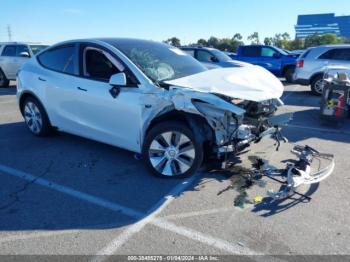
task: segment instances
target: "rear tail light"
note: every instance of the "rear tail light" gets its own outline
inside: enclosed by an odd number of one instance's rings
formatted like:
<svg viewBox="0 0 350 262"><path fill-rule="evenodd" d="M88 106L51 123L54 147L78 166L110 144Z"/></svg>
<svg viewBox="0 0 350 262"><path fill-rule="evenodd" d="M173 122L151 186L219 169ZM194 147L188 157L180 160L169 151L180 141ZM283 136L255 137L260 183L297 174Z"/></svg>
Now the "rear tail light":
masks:
<svg viewBox="0 0 350 262"><path fill-rule="evenodd" d="M304 60L297 60L297 63L296 64L298 68L302 68L304 65Z"/></svg>

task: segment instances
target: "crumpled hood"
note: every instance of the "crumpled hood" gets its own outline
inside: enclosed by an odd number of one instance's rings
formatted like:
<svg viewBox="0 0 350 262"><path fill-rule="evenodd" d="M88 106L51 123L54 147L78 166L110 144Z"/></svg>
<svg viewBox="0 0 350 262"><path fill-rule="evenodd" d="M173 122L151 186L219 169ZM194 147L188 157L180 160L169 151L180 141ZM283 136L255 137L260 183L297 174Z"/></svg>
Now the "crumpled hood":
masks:
<svg viewBox="0 0 350 262"><path fill-rule="evenodd" d="M229 97L258 102L270 99L276 99L282 96L284 88L280 80L264 68L257 66L246 66L248 67L226 68L221 68L210 70L178 79L167 81L164 82L170 85L188 88L196 91L224 95Z"/></svg>

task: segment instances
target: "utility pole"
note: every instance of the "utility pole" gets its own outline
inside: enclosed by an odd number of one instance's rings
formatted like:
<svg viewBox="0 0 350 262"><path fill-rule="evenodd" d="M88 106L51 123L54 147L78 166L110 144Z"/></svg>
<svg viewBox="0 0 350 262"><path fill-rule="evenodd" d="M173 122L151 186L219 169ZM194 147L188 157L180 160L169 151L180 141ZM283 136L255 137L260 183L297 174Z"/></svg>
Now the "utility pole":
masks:
<svg viewBox="0 0 350 262"><path fill-rule="evenodd" d="M8 25L7 26L8 39L11 43L12 39L12 34L11 27L12 26Z"/></svg>

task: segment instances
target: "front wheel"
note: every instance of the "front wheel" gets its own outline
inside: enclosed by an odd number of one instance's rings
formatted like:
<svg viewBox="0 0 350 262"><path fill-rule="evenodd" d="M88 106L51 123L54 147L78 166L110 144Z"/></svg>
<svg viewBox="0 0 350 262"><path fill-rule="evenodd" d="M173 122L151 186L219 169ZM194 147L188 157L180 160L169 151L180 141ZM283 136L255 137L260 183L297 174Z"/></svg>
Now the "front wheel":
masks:
<svg viewBox="0 0 350 262"><path fill-rule="evenodd" d="M203 147L201 143L196 140L192 131L184 124L180 122L164 122L159 124L158 124L149 131L145 138L142 155L146 165L153 174L162 177L174 177L178 178L191 176L201 165L203 158Z"/></svg>
<svg viewBox="0 0 350 262"><path fill-rule="evenodd" d="M45 136L49 134L51 130L51 128L48 117L43 107L38 100L33 97L28 97L24 102L22 110L26 125L31 132L32 133L37 136Z"/></svg>

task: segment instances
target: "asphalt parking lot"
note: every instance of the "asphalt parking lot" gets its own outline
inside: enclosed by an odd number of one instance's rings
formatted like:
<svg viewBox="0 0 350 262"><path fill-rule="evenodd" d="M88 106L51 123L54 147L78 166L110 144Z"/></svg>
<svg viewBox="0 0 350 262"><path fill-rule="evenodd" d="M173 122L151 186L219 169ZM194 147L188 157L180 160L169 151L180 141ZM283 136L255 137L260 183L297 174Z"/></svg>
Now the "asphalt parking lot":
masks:
<svg viewBox="0 0 350 262"><path fill-rule="evenodd" d="M0 255L36 254L47 255L90 255L111 254L136 255L210 254L215 255L226 254L311 255L350 255L350 229L349 225L350 209L349 193L350 183L350 119L342 126L337 128L320 124L318 113L319 98L311 95L306 87L295 85L286 85L282 99L286 104L280 112L294 112L294 119L283 131L290 143L307 144L321 151L334 154L336 161L335 173L323 182L310 188L304 187L299 190L312 196L311 202L299 196L276 203L263 205L246 204L241 207L234 206L234 201L239 193L233 185L236 181L233 174L203 171L186 180L161 179L150 176L146 171L142 162L134 158L133 153L99 143L63 133L58 133L46 138L36 138L29 133L17 108L14 83L12 87L0 89ZM270 161L275 166L286 166L282 161L294 156L290 154L291 144L282 144L280 151L276 152L271 141L266 138L262 143L255 146L246 155L258 155ZM273 181L263 178L263 182L246 189L249 198L264 194L268 189L278 187Z"/></svg>

